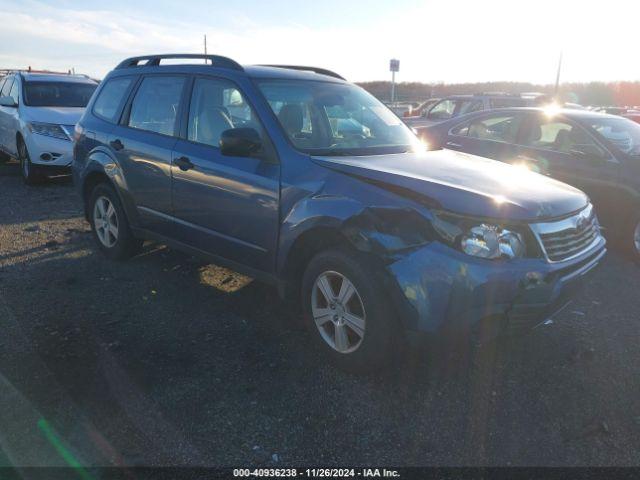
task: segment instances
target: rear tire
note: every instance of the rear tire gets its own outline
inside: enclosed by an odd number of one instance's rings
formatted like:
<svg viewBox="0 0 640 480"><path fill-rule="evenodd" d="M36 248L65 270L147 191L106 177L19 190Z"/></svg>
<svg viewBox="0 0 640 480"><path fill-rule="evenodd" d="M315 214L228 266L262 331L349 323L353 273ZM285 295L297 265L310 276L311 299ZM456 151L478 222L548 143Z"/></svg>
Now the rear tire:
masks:
<svg viewBox="0 0 640 480"><path fill-rule="evenodd" d="M314 341L330 362L344 370L355 372L369 372L389 366L393 358L394 348L399 347L400 325L393 314L379 273L356 254L340 250L329 250L317 254L308 265L303 276L302 289L302 304L306 322Z"/></svg>
<svg viewBox="0 0 640 480"><path fill-rule="evenodd" d="M94 238L98 247L107 258L114 260L125 260L138 253L141 249L143 241L134 237L119 198L113 187L105 183L101 183L94 187L89 198L89 219Z"/></svg>
<svg viewBox="0 0 640 480"><path fill-rule="evenodd" d="M18 138L17 144L18 158L20 165L20 172L23 180L26 185L34 185L43 182L43 177L35 172L28 151L26 144L22 138Z"/></svg>

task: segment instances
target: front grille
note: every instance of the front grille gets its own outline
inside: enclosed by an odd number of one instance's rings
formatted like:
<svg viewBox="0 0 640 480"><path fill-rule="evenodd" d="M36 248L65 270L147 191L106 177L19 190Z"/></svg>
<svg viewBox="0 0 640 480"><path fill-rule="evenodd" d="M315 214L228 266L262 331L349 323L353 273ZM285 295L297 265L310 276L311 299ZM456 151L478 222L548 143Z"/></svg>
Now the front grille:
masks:
<svg viewBox="0 0 640 480"><path fill-rule="evenodd" d="M550 262L557 262L569 259L579 255L593 247L601 237L599 224L592 206L588 205L585 209L573 216L566 219L555 222L532 224L532 228L540 241L543 250Z"/></svg>

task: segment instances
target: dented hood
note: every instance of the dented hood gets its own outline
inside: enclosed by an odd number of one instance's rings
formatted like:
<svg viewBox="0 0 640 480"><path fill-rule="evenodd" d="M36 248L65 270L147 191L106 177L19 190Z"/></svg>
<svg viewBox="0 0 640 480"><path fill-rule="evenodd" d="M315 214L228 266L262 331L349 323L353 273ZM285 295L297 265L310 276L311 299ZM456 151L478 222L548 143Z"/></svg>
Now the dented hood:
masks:
<svg viewBox="0 0 640 480"><path fill-rule="evenodd" d="M315 161L327 167L371 182L388 189L413 196L418 195L434 206L457 214L513 220L539 220L562 216L580 210L587 205L588 199L584 193L568 185L518 167L476 156L447 150L433 152L367 156L313 157Z"/></svg>

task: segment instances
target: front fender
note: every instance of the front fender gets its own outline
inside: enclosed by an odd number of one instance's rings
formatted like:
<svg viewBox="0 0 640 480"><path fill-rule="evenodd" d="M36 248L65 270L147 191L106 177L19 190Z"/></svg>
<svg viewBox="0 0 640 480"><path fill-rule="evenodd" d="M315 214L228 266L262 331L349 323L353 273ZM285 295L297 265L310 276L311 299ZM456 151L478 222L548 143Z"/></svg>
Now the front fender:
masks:
<svg viewBox="0 0 640 480"><path fill-rule="evenodd" d="M407 205L389 206L377 206L365 205L350 198L340 195L319 194L304 199L297 203L284 220L282 225L278 263L278 271L282 272L290 251L296 240L309 231L320 228L329 229L341 234L353 247L359 251L376 255L383 259L395 253L426 244L433 240L433 232L428 216Z"/></svg>

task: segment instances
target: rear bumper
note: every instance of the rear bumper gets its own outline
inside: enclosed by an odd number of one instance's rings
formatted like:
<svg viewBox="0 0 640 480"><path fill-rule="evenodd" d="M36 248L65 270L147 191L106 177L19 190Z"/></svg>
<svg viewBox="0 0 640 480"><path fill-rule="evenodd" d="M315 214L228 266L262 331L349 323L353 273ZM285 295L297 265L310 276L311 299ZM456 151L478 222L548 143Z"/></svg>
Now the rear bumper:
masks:
<svg viewBox="0 0 640 480"><path fill-rule="evenodd" d="M438 243L434 243L412 252L393 262L387 267L392 279L390 287L396 308L404 322L409 335L413 332L420 332L432 335L449 334L471 334L483 340L489 339L504 333L521 333L539 324L564 307L580 287L584 279L602 260L606 253L605 240L601 239L598 245L569 262L549 263L542 259L523 259L504 262L495 262L473 258Z"/></svg>

